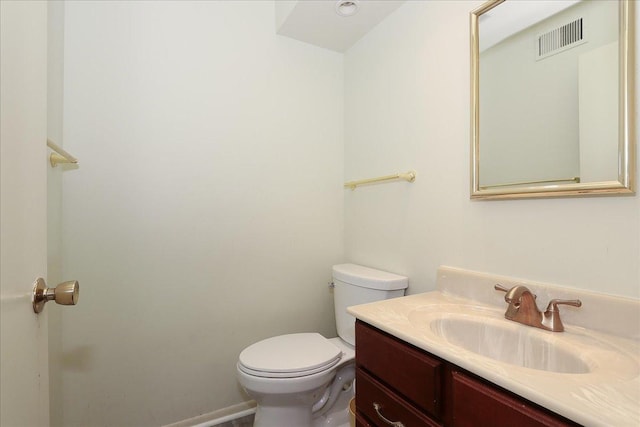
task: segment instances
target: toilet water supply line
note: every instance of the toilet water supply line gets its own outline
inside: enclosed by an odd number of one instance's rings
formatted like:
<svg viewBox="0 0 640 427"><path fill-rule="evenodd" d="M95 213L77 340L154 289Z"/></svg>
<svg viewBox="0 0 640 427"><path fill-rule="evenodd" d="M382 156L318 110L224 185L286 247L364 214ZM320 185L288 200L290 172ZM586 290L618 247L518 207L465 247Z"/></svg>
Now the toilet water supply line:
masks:
<svg viewBox="0 0 640 427"><path fill-rule="evenodd" d="M337 373L332 385L326 389L321 399L313 405L312 412L314 417L323 415L331 409L340 395L342 389L349 383L355 380L355 364L352 363L340 369Z"/></svg>

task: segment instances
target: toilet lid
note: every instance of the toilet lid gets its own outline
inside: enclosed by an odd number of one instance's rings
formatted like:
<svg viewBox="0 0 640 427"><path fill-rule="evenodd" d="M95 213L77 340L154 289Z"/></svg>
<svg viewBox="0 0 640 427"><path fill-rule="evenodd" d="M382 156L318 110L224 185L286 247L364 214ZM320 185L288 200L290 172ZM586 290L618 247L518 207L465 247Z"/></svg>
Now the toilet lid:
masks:
<svg viewBox="0 0 640 427"><path fill-rule="evenodd" d="M239 368L249 374L264 377L278 378L279 377L288 378L304 376L323 371L338 363L342 354L341 350L321 335L317 333L298 333L278 336L266 339L253 344L242 351L239 357Z"/></svg>

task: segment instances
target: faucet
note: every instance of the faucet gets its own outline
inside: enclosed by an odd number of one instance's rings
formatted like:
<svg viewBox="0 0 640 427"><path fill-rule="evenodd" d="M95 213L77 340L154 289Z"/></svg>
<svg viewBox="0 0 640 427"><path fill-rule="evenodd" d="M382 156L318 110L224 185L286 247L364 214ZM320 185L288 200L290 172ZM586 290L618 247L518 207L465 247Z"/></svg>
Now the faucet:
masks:
<svg viewBox="0 0 640 427"><path fill-rule="evenodd" d="M564 304L579 307L582 305L581 300L570 300L552 299L549 303L544 313L539 310L536 303L536 296L526 287L522 285L517 285L508 290L500 284L495 284L494 289L505 292L505 301L509 304L505 313L505 318L514 321L527 325L555 332L561 332L565 330L561 320L558 305Z"/></svg>

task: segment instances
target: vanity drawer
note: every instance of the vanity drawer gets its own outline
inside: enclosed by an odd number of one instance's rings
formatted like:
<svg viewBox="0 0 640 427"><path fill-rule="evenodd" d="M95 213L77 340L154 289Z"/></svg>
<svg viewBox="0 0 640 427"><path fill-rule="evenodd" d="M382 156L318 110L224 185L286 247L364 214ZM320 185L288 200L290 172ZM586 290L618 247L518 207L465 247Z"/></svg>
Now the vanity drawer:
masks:
<svg viewBox="0 0 640 427"><path fill-rule="evenodd" d="M356 354L358 367L366 370L390 388L400 391L403 396L419 408L440 419L441 405L441 385L443 373L443 363L439 360L429 356L423 352L408 345L358 320L356 324ZM358 384L358 394L360 391L360 384Z"/></svg>
<svg viewBox="0 0 640 427"><path fill-rule="evenodd" d="M571 421L550 412L532 403L515 396L494 386L490 386L482 381L458 371L451 372L452 382L453 406L453 420L452 425L456 427L475 427L481 419L482 425L496 427L508 427L579 426Z"/></svg>
<svg viewBox="0 0 640 427"><path fill-rule="evenodd" d="M422 413L400 398L391 390L368 374L360 369L356 370L356 382L357 392L356 403L357 411L365 416L375 426L386 426L390 424L384 420L383 417L392 422L400 422L407 427L417 426L434 427L440 427L442 425L430 419L427 415Z"/></svg>
<svg viewBox="0 0 640 427"><path fill-rule="evenodd" d="M364 419L365 418L357 414L355 418L355 426L358 427L375 427L375 426Z"/></svg>

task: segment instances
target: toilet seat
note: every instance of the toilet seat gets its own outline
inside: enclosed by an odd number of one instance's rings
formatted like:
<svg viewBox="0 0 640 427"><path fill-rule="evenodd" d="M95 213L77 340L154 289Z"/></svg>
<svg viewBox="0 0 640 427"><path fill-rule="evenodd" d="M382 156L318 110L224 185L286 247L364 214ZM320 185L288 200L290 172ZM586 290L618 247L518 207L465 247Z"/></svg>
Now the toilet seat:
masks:
<svg viewBox="0 0 640 427"><path fill-rule="evenodd" d="M238 368L249 375L270 378L296 378L314 374L332 368L341 360L342 351L328 340L318 333L300 333L277 336L260 341L242 351L239 357Z"/></svg>

